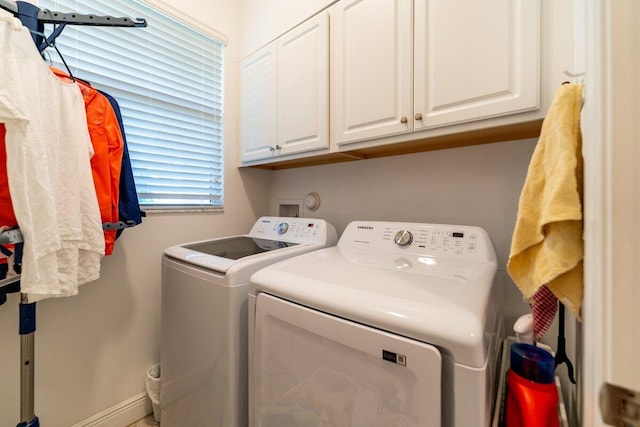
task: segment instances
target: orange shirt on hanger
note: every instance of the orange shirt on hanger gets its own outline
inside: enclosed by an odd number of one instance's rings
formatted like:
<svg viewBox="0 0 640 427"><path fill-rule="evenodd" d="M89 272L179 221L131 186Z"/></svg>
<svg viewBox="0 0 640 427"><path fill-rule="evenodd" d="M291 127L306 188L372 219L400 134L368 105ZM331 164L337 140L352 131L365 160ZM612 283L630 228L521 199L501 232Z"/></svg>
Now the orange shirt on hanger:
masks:
<svg viewBox="0 0 640 427"><path fill-rule="evenodd" d="M124 143L121 131L115 114L108 99L87 83L76 80L84 99L89 133L95 153L91 159L92 172L101 215L102 223L117 223L119 219L118 213L119 191L119 183ZM105 255L109 255L113 252L116 236L116 230L105 230ZM67 81L71 81L69 75L52 67L51 70L60 78Z"/></svg>

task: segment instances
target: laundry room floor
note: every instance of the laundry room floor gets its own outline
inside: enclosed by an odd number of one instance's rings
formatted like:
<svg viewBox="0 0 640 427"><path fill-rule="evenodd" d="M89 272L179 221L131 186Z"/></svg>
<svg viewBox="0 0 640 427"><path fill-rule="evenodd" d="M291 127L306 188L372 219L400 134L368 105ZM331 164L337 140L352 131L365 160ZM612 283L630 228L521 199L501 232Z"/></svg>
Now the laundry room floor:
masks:
<svg viewBox="0 0 640 427"><path fill-rule="evenodd" d="M153 415L148 415L148 416L129 425L126 427L143 427L156 426L160 426L160 424L154 420Z"/></svg>

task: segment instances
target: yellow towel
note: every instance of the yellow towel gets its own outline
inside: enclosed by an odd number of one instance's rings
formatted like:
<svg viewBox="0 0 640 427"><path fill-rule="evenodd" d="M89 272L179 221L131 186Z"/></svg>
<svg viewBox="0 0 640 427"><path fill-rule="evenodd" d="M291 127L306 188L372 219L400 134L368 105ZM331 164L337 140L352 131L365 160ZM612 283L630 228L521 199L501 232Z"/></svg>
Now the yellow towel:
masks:
<svg viewBox="0 0 640 427"><path fill-rule="evenodd" d="M562 303L578 317L583 297L583 259L584 251L582 227L582 208L583 164L581 152L580 114L582 86L577 84L563 84L558 90L542 126L540 138L532 156L520 199L507 270L527 301L545 284Z"/></svg>

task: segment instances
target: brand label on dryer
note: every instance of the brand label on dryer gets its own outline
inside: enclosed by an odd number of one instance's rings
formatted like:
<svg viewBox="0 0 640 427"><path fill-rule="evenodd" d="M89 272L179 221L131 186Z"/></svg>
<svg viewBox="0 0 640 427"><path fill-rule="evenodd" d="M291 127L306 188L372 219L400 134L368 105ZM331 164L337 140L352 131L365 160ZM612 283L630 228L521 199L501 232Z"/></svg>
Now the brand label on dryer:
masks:
<svg viewBox="0 0 640 427"><path fill-rule="evenodd" d="M382 358L387 361L403 366L406 366L406 356L404 355L382 349Z"/></svg>

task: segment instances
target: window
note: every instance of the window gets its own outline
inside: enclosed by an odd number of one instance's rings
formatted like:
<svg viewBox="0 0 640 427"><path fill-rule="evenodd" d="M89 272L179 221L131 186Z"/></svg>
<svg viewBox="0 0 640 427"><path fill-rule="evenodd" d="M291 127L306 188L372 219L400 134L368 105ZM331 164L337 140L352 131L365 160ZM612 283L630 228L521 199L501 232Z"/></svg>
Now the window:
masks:
<svg viewBox="0 0 640 427"><path fill-rule="evenodd" d="M120 17L145 18L148 24L147 28L131 28L67 26L55 42L74 76L89 82L96 88L108 93L118 100L122 113L127 142L140 203L146 208L223 207L223 145L222 136L223 100L223 43L138 0L39 0L40 9ZM54 49L48 49L47 53L56 68L65 69Z"/></svg>

